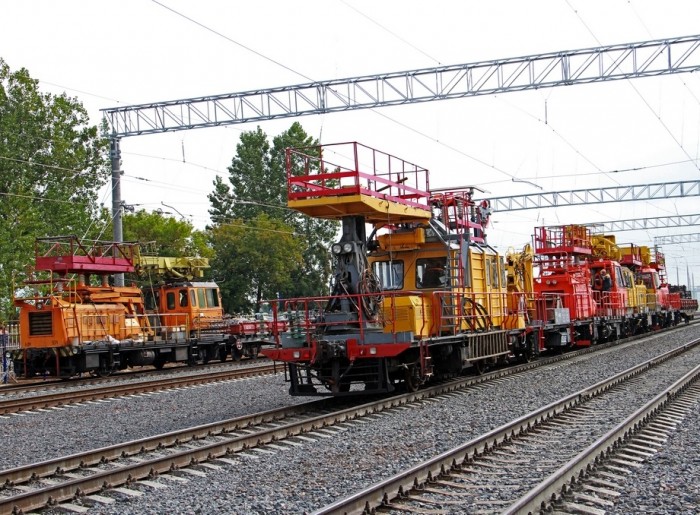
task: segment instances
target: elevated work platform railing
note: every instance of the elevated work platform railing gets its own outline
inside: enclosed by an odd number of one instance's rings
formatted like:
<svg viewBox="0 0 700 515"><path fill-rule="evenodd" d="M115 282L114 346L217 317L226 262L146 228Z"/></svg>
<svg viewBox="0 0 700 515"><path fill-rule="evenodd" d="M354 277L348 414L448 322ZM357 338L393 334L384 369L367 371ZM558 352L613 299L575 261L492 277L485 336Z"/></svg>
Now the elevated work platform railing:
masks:
<svg viewBox="0 0 700 515"><path fill-rule="evenodd" d="M566 225L564 226L559 226L539 227L535 228L535 236L534 241L536 254L554 255L558 254L581 255L590 255L592 251L591 233L588 227L576 225Z"/></svg>
<svg viewBox="0 0 700 515"><path fill-rule="evenodd" d="M399 158L355 142L350 142L286 150L286 164L288 187L288 206L313 217L334 219L350 216L364 216L368 223L397 223L409 221L430 219L428 170Z"/></svg>
<svg viewBox="0 0 700 515"><path fill-rule="evenodd" d="M139 250L138 243L130 242L112 242L93 240L81 240L76 236L63 236L39 238L35 241L35 266L37 270L48 270L58 274L75 273L92 273L99 274L126 273L134 271L134 259Z"/></svg>

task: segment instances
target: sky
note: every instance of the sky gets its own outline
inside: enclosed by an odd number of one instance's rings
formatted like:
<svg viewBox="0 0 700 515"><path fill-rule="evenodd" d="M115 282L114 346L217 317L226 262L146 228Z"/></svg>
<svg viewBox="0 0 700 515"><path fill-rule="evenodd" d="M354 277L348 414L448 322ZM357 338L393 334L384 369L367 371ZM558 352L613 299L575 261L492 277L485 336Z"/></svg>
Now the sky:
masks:
<svg viewBox="0 0 700 515"><path fill-rule="evenodd" d="M117 2L78 0L5 0L0 3L0 55L14 71L24 66L39 81L42 91L78 97L96 125L104 108L233 92L373 74L697 34L700 5L696 0L570 0L415 1L331 0L233 2L220 0L124 0ZM158 210L186 219L201 230L209 221L207 195L217 174L225 178L241 133L259 127L272 139L296 121L323 143L357 141L430 169L431 187L475 185L494 197L554 191L700 179L700 74L694 73L527 91L178 132L122 138L122 198L137 209ZM572 223L586 223L699 213L700 197L494 213L488 241L501 252L527 244L535 226ZM688 272L700 287L700 243L664 245L670 282L687 283ZM617 233L617 242L651 246L656 235L697 233L693 227ZM112 204L108 187L101 196L106 207Z"/></svg>

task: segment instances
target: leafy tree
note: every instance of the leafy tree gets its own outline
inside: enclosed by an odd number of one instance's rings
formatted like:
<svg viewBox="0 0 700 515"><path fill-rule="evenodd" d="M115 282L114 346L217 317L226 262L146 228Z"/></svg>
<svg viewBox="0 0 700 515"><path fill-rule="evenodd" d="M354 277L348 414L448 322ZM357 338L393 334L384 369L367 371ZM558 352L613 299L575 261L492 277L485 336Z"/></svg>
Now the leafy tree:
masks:
<svg viewBox="0 0 700 515"><path fill-rule="evenodd" d="M291 271L291 281L276 286L273 291L285 297L316 295L326 293L330 274L330 264L328 249L338 226L332 221L313 219L287 208L287 185L285 165L285 148L290 147L303 147L316 145L317 141L307 135L299 123L295 122L288 130L274 138L272 146L268 143L267 135L259 128L242 134L229 170L229 185L219 178L214 183L214 191L209 197L212 207L209 212L215 224L251 222L264 213L271 219L279 220L291 228L301 242L302 262ZM213 244L219 253L219 234L215 232L212 239ZM235 268L236 264L230 261L229 268ZM223 256L220 265L224 265Z"/></svg>
<svg viewBox="0 0 700 515"><path fill-rule="evenodd" d="M328 286L331 274L331 262L329 252L329 248L338 230L338 223L330 220L316 219L292 210L287 210L285 219L307 243L304 253L304 261L303 266L295 271L293 287L281 293L285 297L308 296L320 295L328 293ZM286 205L286 175L285 158L286 148L290 147L295 148L318 146L318 141L307 135L299 123L295 122L288 130L273 139L273 148L271 152L271 170L274 177L280 177L282 203ZM298 174L302 172L297 170L292 172Z"/></svg>
<svg viewBox="0 0 700 515"><path fill-rule="evenodd" d="M99 218L97 199L99 190L109 179L108 140L101 136L98 126L90 126L87 112L79 101L64 94L56 95L40 92L37 80L31 78L26 68L13 73L4 60L0 59L0 197L0 241L13 243L1 246L0 259L0 317L10 317L14 311L11 307L13 275L17 283L23 281L26 267L34 262L33 243L36 237L74 234L82 237L94 231L93 222Z"/></svg>
<svg viewBox="0 0 700 515"><path fill-rule="evenodd" d="M137 241L141 243L151 243L155 246L152 250L160 256L168 256L183 257L187 256L200 257L213 257L213 251L207 244L207 237L200 231L196 231L190 222L161 214L157 212L148 212L144 210L140 210L132 214L125 214L122 219L124 241Z"/></svg>
<svg viewBox="0 0 700 515"><path fill-rule="evenodd" d="M231 313L255 311L265 299L274 298L282 288L290 288L293 281L293 272L302 266L304 242L295 236L292 228L281 221L271 217L264 213L260 213L252 220L247 222L237 219L230 223L218 225L211 230L211 236L216 248L216 255L212 263L214 278L220 287L226 311Z"/></svg>
<svg viewBox="0 0 700 515"><path fill-rule="evenodd" d="M218 175L214 181L214 190L208 197L211 203L212 207L209 211L213 222L218 225L229 221L233 215L234 201L230 188Z"/></svg>
<svg viewBox="0 0 700 515"><path fill-rule="evenodd" d="M209 244L207 232L196 230L190 222L157 212L148 212L144 210L140 210L133 213L125 213L122 218L123 232L123 238L125 242L139 242L142 254L149 255L175 257L201 257L211 259L214 255L214 250ZM108 209L103 209L103 215L107 220L102 233L94 238L102 240L111 238L105 238L102 234L112 234L110 215ZM210 270L205 269L204 274L206 278L211 275Z"/></svg>

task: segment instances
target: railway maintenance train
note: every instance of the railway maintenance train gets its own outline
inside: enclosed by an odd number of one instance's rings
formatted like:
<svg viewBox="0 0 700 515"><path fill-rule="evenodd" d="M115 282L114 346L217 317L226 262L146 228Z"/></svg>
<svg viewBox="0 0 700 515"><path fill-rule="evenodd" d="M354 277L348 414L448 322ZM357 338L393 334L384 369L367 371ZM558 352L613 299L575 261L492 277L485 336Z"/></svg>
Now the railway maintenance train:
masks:
<svg viewBox="0 0 700 515"><path fill-rule="evenodd" d="M502 256L488 244L486 235L490 214L488 201L475 202L473 187L449 191L430 191L428 169L354 142L286 150L288 206L312 217L342 220L342 236L332 247L334 274L331 295L272 301L273 320L286 320L286 328L274 331L274 346L263 347L263 354L284 364L291 395L346 395L389 392L400 386L411 392L432 378L452 376L470 368L478 372L490 365L533 358L543 351L588 345L689 320L697 309L697 302L668 289L662 255L645 247L617 246L612 236L593 235L588 227L573 225L535 228L534 246Z"/></svg>
<svg viewBox="0 0 700 515"><path fill-rule="evenodd" d="M75 235L37 239L35 245L35 266L14 304L19 310L19 349L11 351L15 375L29 377L39 374L68 378L84 373L108 375L115 371L137 366L152 366L159 370L167 363L205 363L213 359L226 360L229 356L237 360L244 356L255 357L259 354L262 337L270 336L270 322L225 317L218 286L213 282L200 280L209 261L202 258L170 258L142 254L139 243L123 242L81 241ZM145 285L115 286L110 284L109 277L116 273L134 274Z"/></svg>

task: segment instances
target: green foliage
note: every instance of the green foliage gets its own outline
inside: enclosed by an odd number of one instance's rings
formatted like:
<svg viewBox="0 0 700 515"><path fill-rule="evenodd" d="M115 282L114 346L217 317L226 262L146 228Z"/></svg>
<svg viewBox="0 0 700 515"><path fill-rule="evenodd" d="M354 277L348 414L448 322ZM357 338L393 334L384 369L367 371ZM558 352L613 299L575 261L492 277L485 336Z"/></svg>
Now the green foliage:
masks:
<svg viewBox="0 0 700 515"><path fill-rule="evenodd" d="M123 236L125 241L137 241L143 244L151 243L155 245L155 253L160 256L189 257L211 257L213 253L212 249L207 245L207 237L200 231L196 231L190 222L163 215L155 212L148 212L141 210L131 214L125 214L122 219L123 229Z"/></svg>
<svg viewBox="0 0 700 515"><path fill-rule="evenodd" d="M211 230L211 241L216 250L216 256L212 262L213 277L221 289L225 311L231 313L248 312L258 309L263 300L276 297L281 288L291 288L293 279L293 272L303 265L303 241L295 236L291 227L261 212L253 219L247 222L237 219L230 223L218 225Z"/></svg>
<svg viewBox="0 0 700 515"><path fill-rule="evenodd" d="M326 294L330 275L330 259L328 249L337 231L337 222L314 219L287 208L287 183L285 165L285 148L290 147L306 147L319 144L312 137L308 136L299 123L295 121L289 129L274 138L271 147L265 133L259 128L242 134L229 170L229 185L219 178L214 181L214 191L209 196L212 207L209 212L216 227L229 223L250 224L264 213L271 220L277 220L291 228L300 244L302 260L290 270L290 281L281 281L269 290L273 293L278 293L287 298ZM211 240L219 256L217 262L221 272L237 269L238 265L234 260L235 252L221 253L219 238L220 234L215 231ZM250 284L240 277L230 280L237 282L244 295L250 295ZM231 287L223 296L232 295L241 298ZM280 260L288 258L280 247ZM241 300L233 303L240 306L245 303Z"/></svg>
<svg viewBox="0 0 700 515"><path fill-rule="evenodd" d="M19 283L23 278L25 269L34 262L33 245L35 237L74 234L82 237L94 230L94 222L99 216L97 197L99 190L109 179L108 140L101 136L97 126L90 126L87 112L78 100L64 95L55 95L39 92L37 80L31 78L26 68L13 73L7 64L0 58L0 197L0 241L13 243L1 246L0 255L0 318L10 317L13 311L10 307L12 295L13 273Z"/></svg>
<svg viewBox="0 0 700 515"><path fill-rule="evenodd" d="M233 215L234 202L230 187L217 175L214 182L214 191L208 195L212 208L209 211L212 221L216 224L226 223Z"/></svg>

